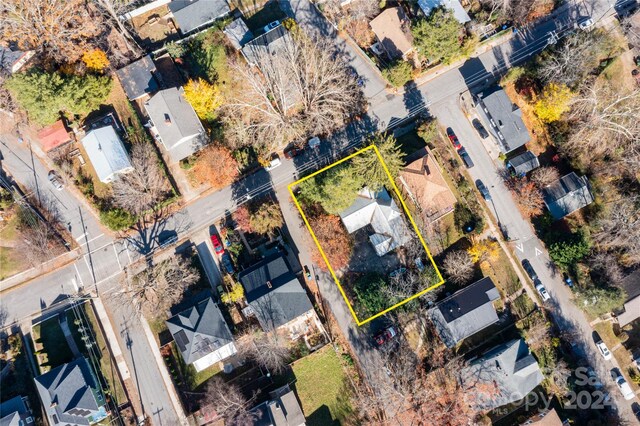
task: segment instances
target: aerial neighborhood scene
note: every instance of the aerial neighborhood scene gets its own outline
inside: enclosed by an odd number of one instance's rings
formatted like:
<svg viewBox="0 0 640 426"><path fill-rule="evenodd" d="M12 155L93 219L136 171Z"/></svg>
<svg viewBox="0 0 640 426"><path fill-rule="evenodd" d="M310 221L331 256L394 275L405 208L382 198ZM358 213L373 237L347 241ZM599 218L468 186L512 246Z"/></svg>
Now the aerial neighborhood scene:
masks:
<svg viewBox="0 0 640 426"><path fill-rule="evenodd" d="M0 426L144 425L148 426L565 425L640 425L640 1L631 0L0 0Z"/></svg>

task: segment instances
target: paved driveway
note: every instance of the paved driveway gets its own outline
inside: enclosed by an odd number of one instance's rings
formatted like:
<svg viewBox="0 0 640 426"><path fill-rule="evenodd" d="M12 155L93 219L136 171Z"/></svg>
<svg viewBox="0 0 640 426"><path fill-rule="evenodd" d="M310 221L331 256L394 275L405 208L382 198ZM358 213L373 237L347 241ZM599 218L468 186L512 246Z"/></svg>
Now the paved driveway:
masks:
<svg viewBox="0 0 640 426"><path fill-rule="evenodd" d="M499 160L491 157L465 115L459 107L457 99L453 98L432 106L432 112L443 126L453 128L461 142L475 163L475 167L468 170L473 180L481 179L489 189L493 199L489 203L489 209L508 232L514 252L520 260L528 259L551 296L551 300L543 305L551 314L560 329L574 332L579 338L574 347L578 355L586 358L591 365L595 367L601 382L609 385L612 398L622 418L629 420L634 418L630 405L638 400L625 401L611 378L609 371L614 367L619 367L615 359L606 362L595 348L592 335L593 331L586 316L572 301L571 292L552 268L548 253L536 236L530 222L522 217L512 196L498 176L498 170L501 166Z"/></svg>

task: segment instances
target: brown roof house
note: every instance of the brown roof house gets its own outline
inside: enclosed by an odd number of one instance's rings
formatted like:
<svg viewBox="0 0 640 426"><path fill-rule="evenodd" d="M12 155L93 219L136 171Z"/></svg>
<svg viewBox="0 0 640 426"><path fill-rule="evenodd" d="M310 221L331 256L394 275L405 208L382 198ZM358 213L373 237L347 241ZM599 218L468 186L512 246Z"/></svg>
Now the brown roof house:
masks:
<svg viewBox="0 0 640 426"><path fill-rule="evenodd" d="M402 184L401 190L410 197L428 222L433 222L453 211L456 203L456 198L447 184L437 163L429 150L425 149L418 151L423 155L414 161L409 163L400 173L399 179Z"/></svg>
<svg viewBox="0 0 640 426"><path fill-rule="evenodd" d="M370 26L375 34L379 44L390 59L406 59L408 54L413 51L412 37L409 28L409 21L400 7L393 7L385 10L370 22Z"/></svg>

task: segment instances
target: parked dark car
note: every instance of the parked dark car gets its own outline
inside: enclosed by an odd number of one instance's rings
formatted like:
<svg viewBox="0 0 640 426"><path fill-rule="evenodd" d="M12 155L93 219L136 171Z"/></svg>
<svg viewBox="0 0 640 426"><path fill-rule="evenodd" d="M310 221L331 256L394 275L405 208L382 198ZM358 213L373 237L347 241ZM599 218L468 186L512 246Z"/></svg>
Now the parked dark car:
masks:
<svg viewBox="0 0 640 426"><path fill-rule="evenodd" d="M286 159L291 159L302 154L304 150L300 147L296 145L295 145L284 151L284 155Z"/></svg>
<svg viewBox="0 0 640 426"><path fill-rule="evenodd" d="M374 336L374 340L377 346L382 346L386 344L395 338L398 334L396 328L393 326L389 326Z"/></svg>
<svg viewBox="0 0 640 426"><path fill-rule="evenodd" d="M474 167L474 164L471 158L464 148L461 148L458 152L466 168L470 169L470 168Z"/></svg>
<svg viewBox="0 0 640 426"><path fill-rule="evenodd" d="M521 261L523 268L529 276L530 277L532 281L537 281L538 277L532 266L529 261L530 260L525 259Z"/></svg>
<svg viewBox="0 0 640 426"><path fill-rule="evenodd" d="M473 127L474 127L480 136L480 137L484 139L488 137L490 135L482 124L478 119L473 119L472 122Z"/></svg>
<svg viewBox="0 0 640 426"><path fill-rule="evenodd" d="M447 128L447 134L449 139L456 150L458 150L462 149L462 146L454 132L452 128L448 127L450 128Z"/></svg>
<svg viewBox="0 0 640 426"><path fill-rule="evenodd" d="M480 179L477 179L475 183L478 190L481 194L485 200L491 200L491 196L488 189Z"/></svg>
<svg viewBox="0 0 640 426"><path fill-rule="evenodd" d="M221 257L221 262L225 271L232 276L235 272L234 266L230 256L226 251Z"/></svg>

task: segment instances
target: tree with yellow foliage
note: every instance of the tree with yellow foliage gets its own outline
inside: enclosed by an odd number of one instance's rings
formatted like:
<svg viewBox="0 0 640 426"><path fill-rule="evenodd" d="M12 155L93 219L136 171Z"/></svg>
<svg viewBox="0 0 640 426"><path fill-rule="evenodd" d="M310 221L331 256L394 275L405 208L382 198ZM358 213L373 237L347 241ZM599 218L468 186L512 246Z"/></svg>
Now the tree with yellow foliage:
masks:
<svg viewBox="0 0 640 426"><path fill-rule="evenodd" d="M90 71L98 72L102 72L105 68L109 66L109 61L104 51L100 49L96 49L89 51L85 52L82 57L82 60Z"/></svg>
<svg viewBox="0 0 640 426"><path fill-rule="evenodd" d="M499 250L499 245L497 241L490 239L486 239L477 242L470 247L467 251L471 258L474 263L480 261L494 259L498 256Z"/></svg>
<svg viewBox="0 0 640 426"><path fill-rule="evenodd" d="M534 106L535 113L543 122L550 123L559 120L564 113L570 110L570 104L575 94L564 84L549 83L544 88L541 96Z"/></svg>
<svg viewBox="0 0 640 426"><path fill-rule="evenodd" d="M216 110L223 104L223 97L217 85L208 82L200 78L194 80L190 80L184 87L184 95L186 100L191 104L199 118L206 121L214 121L217 117Z"/></svg>

